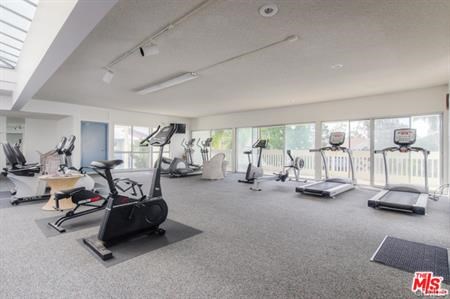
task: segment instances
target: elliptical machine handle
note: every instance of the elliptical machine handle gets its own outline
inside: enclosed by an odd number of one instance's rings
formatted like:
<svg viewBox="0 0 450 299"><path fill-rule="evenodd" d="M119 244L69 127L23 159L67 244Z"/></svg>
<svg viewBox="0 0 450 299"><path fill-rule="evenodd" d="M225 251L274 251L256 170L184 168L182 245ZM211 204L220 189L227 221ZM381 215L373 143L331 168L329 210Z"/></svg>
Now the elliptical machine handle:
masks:
<svg viewBox="0 0 450 299"><path fill-rule="evenodd" d="M157 128L157 129L148 136L143 140L140 143L141 146L149 146L147 145L149 144L145 145L145 143L159 131L161 126L159 124Z"/></svg>
<svg viewBox="0 0 450 299"><path fill-rule="evenodd" d="M294 159L291 153L291 150L287 150L287 154L291 161L294 161Z"/></svg>

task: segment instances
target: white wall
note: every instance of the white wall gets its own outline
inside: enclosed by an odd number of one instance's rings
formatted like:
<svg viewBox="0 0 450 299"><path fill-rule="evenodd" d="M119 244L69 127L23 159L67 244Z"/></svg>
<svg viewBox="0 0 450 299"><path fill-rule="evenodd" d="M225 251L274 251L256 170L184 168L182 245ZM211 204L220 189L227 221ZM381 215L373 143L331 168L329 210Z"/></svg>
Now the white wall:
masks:
<svg viewBox="0 0 450 299"><path fill-rule="evenodd" d="M28 163L39 162L40 156L38 152L44 153L50 150L54 149L59 140L59 137L57 131L57 126L58 120L37 119L27 118L25 120L25 127L23 141L23 146L24 154L26 158Z"/></svg>
<svg viewBox="0 0 450 299"><path fill-rule="evenodd" d="M109 158L113 158L113 129L115 124L122 125L131 125L152 127L156 128L157 126L176 122L187 124L187 133L190 129L191 119L153 114L136 112L130 112L111 109L93 107L56 102L33 99L25 105L22 111L26 112L47 113L64 115L65 117L55 122L57 140L63 135L65 136L73 134L77 138L73 155L73 164L79 167L81 159L80 146L81 121L103 122L109 124L109 145L108 150ZM176 135L171 143L170 148L172 156L180 156L184 153L180 145L182 138L187 137L183 135Z"/></svg>
<svg viewBox="0 0 450 299"><path fill-rule="evenodd" d="M449 115L445 105L445 96L448 90L447 84L442 86L364 97L301 105L279 108L267 109L211 116L194 119L191 126L193 130L231 128L301 123L310 122L371 118L401 116L418 114L439 113L443 113L443 134L444 140L443 144L444 182L448 182L449 172L449 124Z"/></svg>

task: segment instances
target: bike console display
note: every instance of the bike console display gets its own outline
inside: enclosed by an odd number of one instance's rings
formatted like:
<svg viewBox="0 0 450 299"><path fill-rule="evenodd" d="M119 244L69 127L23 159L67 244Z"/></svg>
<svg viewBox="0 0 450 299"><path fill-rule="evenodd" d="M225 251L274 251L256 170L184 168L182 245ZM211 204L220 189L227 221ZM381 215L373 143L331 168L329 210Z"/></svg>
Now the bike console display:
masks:
<svg viewBox="0 0 450 299"><path fill-rule="evenodd" d="M264 139L260 139L258 140L254 143L252 147L255 148L266 148L268 141Z"/></svg>

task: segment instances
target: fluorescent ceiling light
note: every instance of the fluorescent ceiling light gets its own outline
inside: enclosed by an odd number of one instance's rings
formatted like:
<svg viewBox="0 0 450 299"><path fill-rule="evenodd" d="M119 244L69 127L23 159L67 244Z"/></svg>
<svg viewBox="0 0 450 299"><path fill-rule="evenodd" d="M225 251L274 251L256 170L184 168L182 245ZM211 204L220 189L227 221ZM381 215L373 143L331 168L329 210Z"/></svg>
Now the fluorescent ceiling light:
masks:
<svg viewBox="0 0 450 299"><path fill-rule="evenodd" d="M199 77L198 73L193 72L189 72L175 77L160 83L154 84L144 88L136 91L136 93L141 94L139 95L144 95L177 85L197 78Z"/></svg>
<svg viewBox="0 0 450 299"><path fill-rule="evenodd" d="M114 76L114 72L111 70L106 70L105 74L104 74L102 79L105 83L110 84Z"/></svg>
<svg viewBox="0 0 450 299"><path fill-rule="evenodd" d="M147 45L139 48L140 53L143 57L148 56L155 55L159 54L159 49L157 45L152 43L151 43Z"/></svg>

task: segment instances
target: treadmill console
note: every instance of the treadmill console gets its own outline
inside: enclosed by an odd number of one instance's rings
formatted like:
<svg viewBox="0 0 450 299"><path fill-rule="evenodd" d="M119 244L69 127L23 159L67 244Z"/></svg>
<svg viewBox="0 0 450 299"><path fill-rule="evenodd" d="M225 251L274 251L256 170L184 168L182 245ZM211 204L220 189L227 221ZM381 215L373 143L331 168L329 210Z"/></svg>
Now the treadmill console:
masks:
<svg viewBox="0 0 450 299"><path fill-rule="evenodd" d="M334 147L338 147L345 143L345 133L343 132L333 132L330 134L329 141L330 145L331 145Z"/></svg>
<svg viewBox="0 0 450 299"><path fill-rule="evenodd" d="M404 129L398 129L394 130L394 143L402 148L407 148L411 145L415 143L416 139L416 130L414 129L406 128Z"/></svg>

